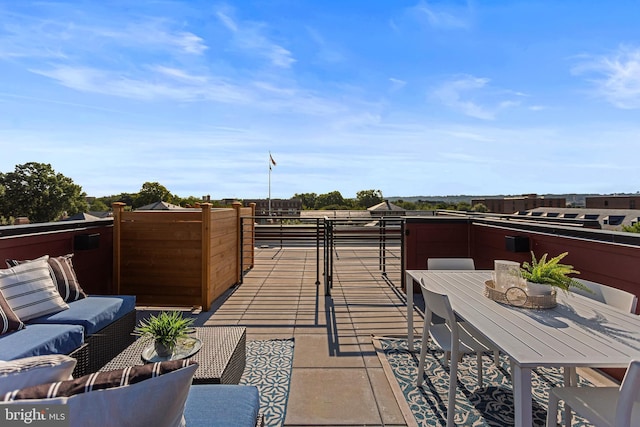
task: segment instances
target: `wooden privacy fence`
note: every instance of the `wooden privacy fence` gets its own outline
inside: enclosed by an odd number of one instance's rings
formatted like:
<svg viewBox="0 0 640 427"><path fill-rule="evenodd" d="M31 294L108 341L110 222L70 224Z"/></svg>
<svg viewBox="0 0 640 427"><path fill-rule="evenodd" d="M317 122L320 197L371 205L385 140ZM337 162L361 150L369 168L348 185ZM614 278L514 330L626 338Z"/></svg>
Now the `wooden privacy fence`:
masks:
<svg viewBox="0 0 640 427"><path fill-rule="evenodd" d="M253 267L254 229L253 221L242 217L253 217L255 206L243 207L237 202L229 209L211 209L211 204L202 204L199 209L124 212L125 203L113 203L114 219L114 235L113 239L115 288L119 294L137 295L137 303L147 305L201 306L203 310L209 310L211 303L233 285L240 283L243 270Z"/></svg>

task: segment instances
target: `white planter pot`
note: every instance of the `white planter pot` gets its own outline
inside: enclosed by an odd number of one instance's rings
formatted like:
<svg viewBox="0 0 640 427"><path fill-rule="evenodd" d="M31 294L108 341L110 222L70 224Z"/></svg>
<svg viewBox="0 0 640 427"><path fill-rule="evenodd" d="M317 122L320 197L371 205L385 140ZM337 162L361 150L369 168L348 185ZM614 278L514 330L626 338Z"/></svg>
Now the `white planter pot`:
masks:
<svg viewBox="0 0 640 427"><path fill-rule="evenodd" d="M550 295L552 291L552 287L546 284L541 284L528 281L526 283L527 288L526 291L528 295L536 296L545 295Z"/></svg>

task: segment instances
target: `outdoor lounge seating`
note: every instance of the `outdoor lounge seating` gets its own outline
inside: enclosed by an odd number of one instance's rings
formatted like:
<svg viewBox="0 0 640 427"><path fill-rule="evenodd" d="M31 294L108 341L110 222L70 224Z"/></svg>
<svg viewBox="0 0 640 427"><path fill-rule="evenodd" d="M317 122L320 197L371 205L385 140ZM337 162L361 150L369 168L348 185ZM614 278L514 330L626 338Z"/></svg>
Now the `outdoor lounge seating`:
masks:
<svg viewBox="0 0 640 427"><path fill-rule="evenodd" d="M562 387L552 388L550 392L547 419L547 427L557 425L557 412L559 400L565 401L565 407L570 406L572 410L596 426L625 427L640 426L640 360L631 361L620 387ZM569 422L572 417L568 417Z"/></svg>
<svg viewBox="0 0 640 427"><path fill-rule="evenodd" d="M0 270L0 295L2 310L2 325L0 337L0 360L10 360L31 356L54 354L67 354L77 358L78 362L74 374L79 376L96 371L119 353L133 341L132 333L136 322L135 296L87 296L78 283L71 261L72 255L53 257L46 255L32 260L7 260L9 268Z"/></svg>
<svg viewBox="0 0 640 427"><path fill-rule="evenodd" d="M246 385L192 385L192 378L199 364L189 360L179 360L141 365L79 377L69 378L76 362L73 358L61 354L26 358L0 363L0 406L4 407L3 414L12 411L12 406L64 404L70 426L145 426L152 425L175 426L183 425L183 416L187 426L251 427L262 426L263 418L260 412L259 393L257 387Z"/></svg>
<svg viewBox="0 0 640 427"><path fill-rule="evenodd" d="M194 426L224 427L228 426L241 427L251 427L262 426L263 419L259 411L260 406L258 389L254 386L217 384L203 384L201 385L192 385L189 390L184 414L187 427Z"/></svg>

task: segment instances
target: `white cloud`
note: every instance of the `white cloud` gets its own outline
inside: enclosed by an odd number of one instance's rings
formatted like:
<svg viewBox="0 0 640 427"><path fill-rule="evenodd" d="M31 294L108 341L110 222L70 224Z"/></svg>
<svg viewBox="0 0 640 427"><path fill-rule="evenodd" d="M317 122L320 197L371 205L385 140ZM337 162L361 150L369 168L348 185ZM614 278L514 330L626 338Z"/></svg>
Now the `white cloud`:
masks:
<svg viewBox="0 0 640 427"><path fill-rule="evenodd" d="M587 75L588 80L594 85L596 95L603 98L615 106L622 109L640 109L640 47L623 46L609 56L592 57L572 69L573 73L577 75Z"/></svg>
<svg viewBox="0 0 640 427"><path fill-rule="evenodd" d="M487 78L479 78L471 76L466 76L459 79L447 82L434 91L434 95L445 105L466 115L477 118L487 120L491 120L495 118L495 113L477 104L473 101L464 99L462 95L484 88L489 81Z"/></svg>
<svg viewBox="0 0 640 427"><path fill-rule="evenodd" d="M230 16L231 12L228 10L219 10L215 13L224 26L232 32L234 44L242 51L256 56L265 58L273 65L280 68L290 68L296 61L291 52L270 39L266 34L267 29L265 24L246 21L238 22Z"/></svg>
<svg viewBox="0 0 640 427"><path fill-rule="evenodd" d="M393 92L397 91L401 89L405 86L407 82L403 80L391 77L389 80L391 82L391 86L390 90Z"/></svg>
<svg viewBox="0 0 640 427"><path fill-rule="evenodd" d="M429 26L439 29L464 29L469 27L468 18L464 16L466 9L461 11L451 11L447 10L442 6L437 6L430 4L426 1L420 1L417 5L411 8L410 10L418 19L423 20L425 19Z"/></svg>
<svg viewBox="0 0 640 427"><path fill-rule="evenodd" d="M434 90L433 95L445 105L453 110L460 112L471 117L486 120L494 120L499 112L520 105L520 101L516 101L509 99L494 99L514 92L498 90L488 87L490 80L486 78L465 75L444 83Z"/></svg>

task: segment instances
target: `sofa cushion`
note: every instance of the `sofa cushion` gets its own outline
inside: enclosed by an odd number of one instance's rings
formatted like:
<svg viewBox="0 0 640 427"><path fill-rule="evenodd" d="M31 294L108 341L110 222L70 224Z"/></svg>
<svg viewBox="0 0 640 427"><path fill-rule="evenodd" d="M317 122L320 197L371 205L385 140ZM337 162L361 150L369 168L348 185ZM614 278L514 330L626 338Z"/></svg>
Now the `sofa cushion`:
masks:
<svg viewBox="0 0 640 427"><path fill-rule="evenodd" d="M24 329L6 334L0 337L0 360L10 360L32 356L52 354L68 354L80 347L84 342L84 331L81 325L61 325L45 324L39 325L29 325Z"/></svg>
<svg viewBox="0 0 640 427"><path fill-rule="evenodd" d="M135 309L135 296L123 295L125 296L92 296L76 301L69 303L69 309L64 311L32 319L28 324L56 324L79 325L84 326L86 337L94 334L131 311Z"/></svg>
<svg viewBox="0 0 640 427"><path fill-rule="evenodd" d="M71 379L72 374L77 362L74 358L64 355L57 354L55 355L49 355L28 357L9 361L0 361L0 395L13 390L21 388L28 387L44 383L61 381Z"/></svg>
<svg viewBox="0 0 640 427"><path fill-rule="evenodd" d="M0 406L8 405L43 404L68 404L70 426L184 426L183 410L193 375L198 366L194 361L180 360L129 367L119 370L90 374L73 380L44 384L7 393L0 397Z"/></svg>
<svg viewBox="0 0 640 427"><path fill-rule="evenodd" d="M68 309L68 306L61 297L49 273L48 255L35 260L23 263L11 268L0 270L0 289L9 305L20 320L24 322L36 317Z"/></svg>
<svg viewBox="0 0 640 427"><path fill-rule="evenodd" d="M13 311L5 299L2 293L0 291L0 335L10 332L19 330L25 327L24 323L21 321Z"/></svg>
<svg viewBox="0 0 640 427"><path fill-rule="evenodd" d="M184 414L187 426L214 426L255 427L260 408L259 395L258 389L254 386L242 385L208 384L202 385L193 385L189 391Z"/></svg>
<svg viewBox="0 0 640 427"><path fill-rule="evenodd" d="M86 297L87 296L81 287L79 283L73 267L72 260L73 254L61 256L48 258L48 262L51 276L55 283L59 293L65 302L75 301ZM7 267L14 267L29 260L20 260L6 259Z"/></svg>

